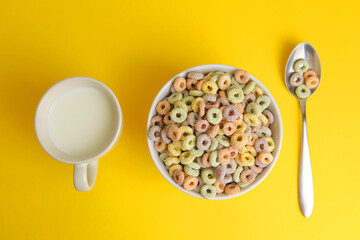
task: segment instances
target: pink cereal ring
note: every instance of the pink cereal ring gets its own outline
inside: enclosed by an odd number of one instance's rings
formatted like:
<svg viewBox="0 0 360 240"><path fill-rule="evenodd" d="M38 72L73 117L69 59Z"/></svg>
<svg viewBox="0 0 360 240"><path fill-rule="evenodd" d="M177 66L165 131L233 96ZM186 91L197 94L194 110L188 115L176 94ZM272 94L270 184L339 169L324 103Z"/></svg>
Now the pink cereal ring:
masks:
<svg viewBox="0 0 360 240"><path fill-rule="evenodd" d="M184 189L191 191L192 190L196 188L198 184L198 180L199 181L196 177L191 176L187 176L184 180L183 185Z"/></svg>
<svg viewBox="0 0 360 240"><path fill-rule="evenodd" d="M248 184L252 183L255 179L256 177L256 173L255 173L251 170L249 169L244 170L240 175L240 178L241 182Z"/></svg>
<svg viewBox="0 0 360 240"><path fill-rule="evenodd" d="M187 89L190 90L195 90L197 89L197 85L198 81L194 79L190 78L188 78L186 84Z"/></svg>
<svg viewBox="0 0 360 240"><path fill-rule="evenodd" d="M232 105L230 105L225 107L223 113L225 120L230 122L233 121L237 120L239 118L240 114L241 114L239 110L236 106Z"/></svg>
<svg viewBox="0 0 360 240"><path fill-rule="evenodd" d="M225 194L228 195L232 195L236 194L240 192L240 187L238 185L234 184L230 184L226 186L225 189Z"/></svg>
<svg viewBox="0 0 360 240"><path fill-rule="evenodd" d="M185 90L186 88L186 82L185 78L181 77L179 77L175 79L173 86L175 91L177 92L181 92Z"/></svg>
<svg viewBox="0 0 360 240"><path fill-rule="evenodd" d="M259 161L258 158L256 158L254 166L255 165L259 167L264 168L268 166L268 164L264 164Z"/></svg>
<svg viewBox="0 0 360 240"><path fill-rule="evenodd" d="M209 126L209 122L206 120L199 119L201 120L197 120L195 123L195 130L201 133L206 132L208 130Z"/></svg>
<svg viewBox="0 0 360 240"><path fill-rule="evenodd" d="M198 136L197 137L197 141L196 145L199 150L206 150L210 147L211 143L211 141L207 134L202 134Z"/></svg>
<svg viewBox="0 0 360 240"><path fill-rule="evenodd" d="M263 170L263 168L258 166L257 167L255 163L254 165L250 167L250 171L251 170L256 173L258 174L262 172Z"/></svg>
<svg viewBox="0 0 360 240"><path fill-rule="evenodd" d="M220 128L218 124L217 125L213 125L213 126L208 133L208 137L211 138L212 138L216 137L218 133Z"/></svg>
<svg viewBox="0 0 360 240"><path fill-rule="evenodd" d="M247 106L248 104L256 101L256 96L252 93L248 93L250 94L246 94L244 97L244 99L242 103L243 103L243 106Z"/></svg>
<svg viewBox="0 0 360 240"><path fill-rule="evenodd" d="M155 116L151 119L150 124L151 128L153 126L159 126L161 129L164 125L163 121L163 117L159 115Z"/></svg>
<svg viewBox="0 0 360 240"><path fill-rule="evenodd" d="M242 84L246 84L249 80L249 73L247 71L239 69L239 70L236 71L234 76L236 81Z"/></svg>
<svg viewBox="0 0 360 240"><path fill-rule="evenodd" d="M198 104L199 108L199 113L198 113L200 117L203 117L205 114L205 103L203 102L199 102L199 106Z"/></svg>
<svg viewBox="0 0 360 240"><path fill-rule="evenodd" d="M267 151L269 146L268 142L264 139L260 139L256 140L255 144L255 148L258 153L265 151Z"/></svg>
<svg viewBox="0 0 360 240"><path fill-rule="evenodd" d="M179 185L182 185L184 181L185 177L185 176L184 172L179 170L175 170L173 174L173 178L175 182Z"/></svg>
<svg viewBox="0 0 360 240"><path fill-rule="evenodd" d="M230 153L228 149L226 148L224 148L218 151L218 156L220 163L222 163L227 164L230 160Z"/></svg>
<svg viewBox="0 0 360 240"><path fill-rule="evenodd" d="M208 153L206 153L202 156L201 161L202 165L206 167L210 167L211 166L209 162L210 152Z"/></svg>
<svg viewBox="0 0 360 240"><path fill-rule="evenodd" d="M224 192L225 186L227 186L223 183L219 181L217 181L212 185L215 187L216 191L216 193L220 193Z"/></svg>
<svg viewBox="0 0 360 240"><path fill-rule="evenodd" d="M162 141L166 144L168 144L172 142L171 139L168 138L167 133L167 126L166 128L162 129L161 133L161 137Z"/></svg>
<svg viewBox="0 0 360 240"><path fill-rule="evenodd" d="M224 165L220 164L220 165L216 167L214 172L216 180L222 182L223 182L224 178L226 174L226 170Z"/></svg>
<svg viewBox="0 0 360 240"><path fill-rule="evenodd" d="M236 131L236 127L234 123L230 122L226 122L225 124L224 122L223 130L225 135L230 136Z"/></svg>
<svg viewBox="0 0 360 240"><path fill-rule="evenodd" d="M263 114L268 120L268 123L269 125L273 123L274 121L274 115L269 110L265 110L264 109Z"/></svg>

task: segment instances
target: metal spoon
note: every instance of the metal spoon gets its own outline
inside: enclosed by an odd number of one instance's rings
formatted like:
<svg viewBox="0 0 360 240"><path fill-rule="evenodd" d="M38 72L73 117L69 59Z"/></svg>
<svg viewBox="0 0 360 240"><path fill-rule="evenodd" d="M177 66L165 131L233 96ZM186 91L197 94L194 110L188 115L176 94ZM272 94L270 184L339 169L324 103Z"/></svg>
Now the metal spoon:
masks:
<svg viewBox="0 0 360 240"><path fill-rule="evenodd" d="M319 57L313 46L306 42L298 44L292 52L288 60L285 71L285 82L287 87L291 94L295 96L299 101L302 113L303 120L302 141L301 158L300 162L299 177L299 204L303 214L307 219L312 214L313 208L314 199L313 186L312 174L309 150L307 131L306 116L306 99L302 99L298 97L295 93L295 87L291 86L289 81L291 74L295 72L294 69L294 64L296 60L301 59L305 59L309 65L309 69L315 71L319 79L319 83L316 89L312 90L309 97L316 91L320 84L321 76L321 65Z"/></svg>

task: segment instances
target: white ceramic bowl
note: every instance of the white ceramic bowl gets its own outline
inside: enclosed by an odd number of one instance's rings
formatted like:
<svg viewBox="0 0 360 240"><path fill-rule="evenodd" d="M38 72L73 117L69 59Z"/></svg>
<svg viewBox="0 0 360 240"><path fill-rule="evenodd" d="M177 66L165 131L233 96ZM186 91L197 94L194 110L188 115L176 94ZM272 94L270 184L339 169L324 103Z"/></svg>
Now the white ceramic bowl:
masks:
<svg viewBox="0 0 360 240"><path fill-rule="evenodd" d="M273 113L275 118L275 122L271 125L272 135L276 145L275 149L273 153L274 158L272 163L269 164L257 177L253 183L242 189L238 194L234 195L224 195L216 196L213 200L219 200L231 198L241 195L249 191L257 186L261 182L266 178L274 166L276 162L279 155L282 143L283 128L282 127L282 121L279 109L273 97L266 87L258 80L250 74L250 80L252 80L263 90L264 94L270 97L271 103L268 109ZM171 85L176 77L180 76L185 77L188 72L196 71L197 72L206 73L214 71L228 72L232 73L239 69L234 67L226 65L216 64L208 64L194 67L186 70L178 74L169 80L159 92L155 98L150 110L148 118L147 127L147 131L150 127L150 122L153 116L157 115L155 108L158 102L167 97L170 93L170 89ZM150 152L152 158L156 166L165 179L174 186L178 189L194 197L203 198L199 193L192 191L185 190L182 186L177 185L169 173L154 147L154 142L148 139L147 139Z"/></svg>

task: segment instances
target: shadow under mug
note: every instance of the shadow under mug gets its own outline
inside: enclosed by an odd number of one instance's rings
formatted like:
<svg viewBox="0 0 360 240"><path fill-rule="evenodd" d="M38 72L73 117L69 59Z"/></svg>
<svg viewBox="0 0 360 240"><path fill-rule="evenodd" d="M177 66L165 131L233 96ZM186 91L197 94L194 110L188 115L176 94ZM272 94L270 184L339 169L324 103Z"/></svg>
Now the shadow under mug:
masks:
<svg viewBox="0 0 360 240"><path fill-rule="evenodd" d="M39 143L46 152L55 159L65 163L74 164L73 182L77 191L90 191L94 184L96 179L98 164L98 159L109 151L116 143L120 135L122 127L122 114L120 105L114 93L104 84L94 79L86 77L73 77L61 81L52 86L43 96L38 105L35 116L35 130ZM78 87L89 87L102 92L107 96L111 105L115 118L115 122L112 134L105 142L104 146L94 153L88 155L78 156L71 156L59 150L51 139L49 133L49 111L58 98L68 91Z"/></svg>

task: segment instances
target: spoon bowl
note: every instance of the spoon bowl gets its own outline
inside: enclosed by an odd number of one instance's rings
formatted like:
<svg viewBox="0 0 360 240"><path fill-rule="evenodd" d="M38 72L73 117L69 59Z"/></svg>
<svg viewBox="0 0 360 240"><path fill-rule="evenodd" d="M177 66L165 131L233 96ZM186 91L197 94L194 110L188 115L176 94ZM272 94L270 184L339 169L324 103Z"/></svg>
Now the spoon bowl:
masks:
<svg viewBox="0 0 360 240"><path fill-rule="evenodd" d="M294 68L294 63L299 59L304 59L308 62L309 66L309 69L315 71L319 79L319 83L317 87L315 89L311 90L309 98L315 91L316 91L320 84L321 80L321 65L319 56L316 51L314 47L310 44L305 42L298 44L291 53L286 66L285 71L285 81L287 89L289 90L292 95L296 97L299 101L303 101L307 99L305 99L299 98L295 93L295 89L296 87L290 85L290 81L289 81L291 74L295 73Z"/></svg>

